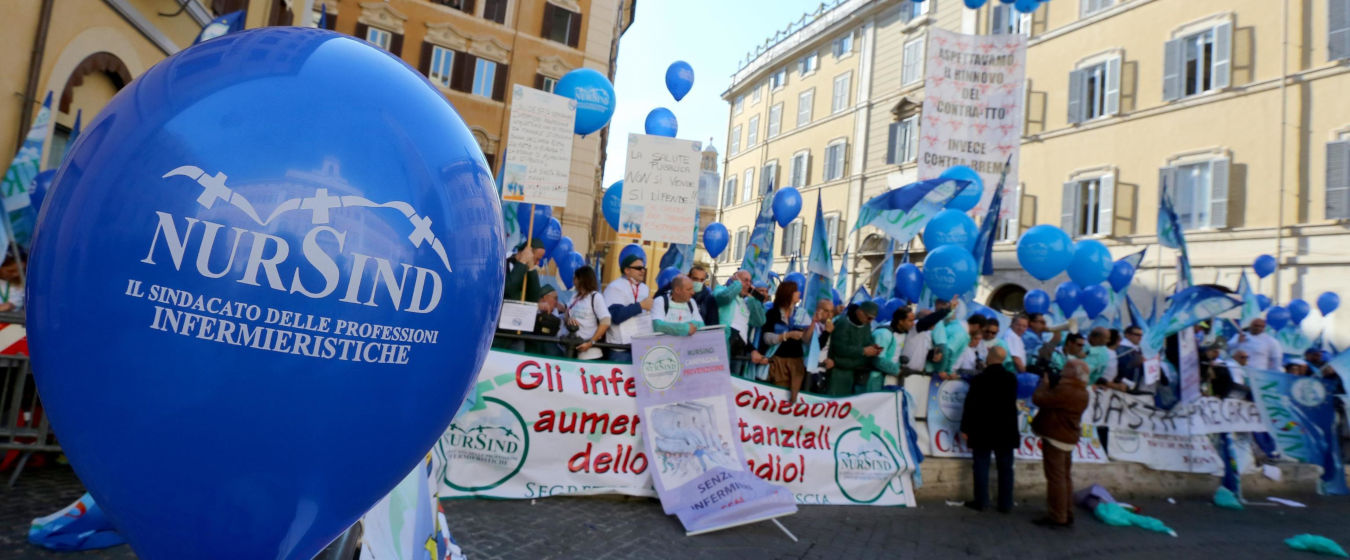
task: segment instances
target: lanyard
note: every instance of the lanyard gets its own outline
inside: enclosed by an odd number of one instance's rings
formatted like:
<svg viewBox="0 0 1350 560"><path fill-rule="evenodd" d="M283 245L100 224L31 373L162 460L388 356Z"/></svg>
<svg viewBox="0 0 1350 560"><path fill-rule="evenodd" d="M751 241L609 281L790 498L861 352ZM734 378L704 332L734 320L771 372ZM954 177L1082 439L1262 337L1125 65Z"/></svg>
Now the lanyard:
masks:
<svg viewBox="0 0 1350 560"><path fill-rule="evenodd" d="M575 306L588 297L593 297L595 292L587 293L587 297L582 297L575 298L567 307L569 314Z"/></svg>
<svg viewBox="0 0 1350 560"><path fill-rule="evenodd" d="M640 291L639 284L632 283L630 279L630 283L633 294L634 303L638 303L639 289Z"/></svg>
<svg viewBox="0 0 1350 560"><path fill-rule="evenodd" d="M0 301L7 303L10 301L10 294L12 285L6 282L4 288L3 294L0 294Z"/></svg>

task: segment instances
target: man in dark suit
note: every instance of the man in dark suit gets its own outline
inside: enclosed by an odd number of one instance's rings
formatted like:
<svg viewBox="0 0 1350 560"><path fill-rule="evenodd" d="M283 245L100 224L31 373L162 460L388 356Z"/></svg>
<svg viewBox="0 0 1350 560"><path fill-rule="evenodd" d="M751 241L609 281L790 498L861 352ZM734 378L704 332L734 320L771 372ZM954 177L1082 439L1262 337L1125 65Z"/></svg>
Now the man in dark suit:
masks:
<svg viewBox="0 0 1350 560"><path fill-rule="evenodd" d="M996 459L998 473L998 511L1008 513L1013 507L1013 453L1020 443L1018 424L1017 394L1018 382L1016 375L1005 367L1006 350L1001 346L991 346L989 351L986 368L970 380L962 415L961 432L973 454L974 500L965 503L968 507L982 512L989 504L989 469L991 451Z"/></svg>

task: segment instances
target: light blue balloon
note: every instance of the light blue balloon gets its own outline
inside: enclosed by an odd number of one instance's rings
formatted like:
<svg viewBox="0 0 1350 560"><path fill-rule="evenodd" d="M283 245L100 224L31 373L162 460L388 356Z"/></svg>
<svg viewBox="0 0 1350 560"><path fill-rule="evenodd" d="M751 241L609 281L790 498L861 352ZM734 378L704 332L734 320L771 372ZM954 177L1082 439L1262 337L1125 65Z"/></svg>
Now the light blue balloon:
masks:
<svg viewBox="0 0 1350 560"><path fill-rule="evenodd" d="M775 220L780 227L787 227L800 214L802 207L802 198L798 190L794 187L785 187L775 193L772 203L772 208Z"/></svg>
<svg viewBox="0 0 1350 560"><path fill-rule="evenodd" d="M1055 295L1055 303L1059 308L1065 317L1070 317L1080 304L1079 297L1081 291L1078 285L1072 281L1067 281L1062 283L1056 288Z"/></svg>
<svg viewBox="0 0 1350 560"><path fill-rule="evenodd" d="M963 211L969 211L975 208L980 202L984 188L983 180L978 173L968 166L958 165L944 170L939 176L943 178L969 182L971 184L966 187L954 198L947 204L947 208Z"/></svg>
<svg viewBox="0 0 1350 560"><path fill-rule="evenodd" d="M621 180L612 184L605 192L602 201L602 210L603 216L606 221L613 230L618 231L622 201L623 181Z"/></svg>
<svg viewBox="0 0 1350 560"><path fill-rule="evenodd" d="M974 258L968 250L958 245L946 245L930 251L925 259L923 268L925 284L938 299L948 299L965 292L974 285L978 272Z"/></svg>
<svg viewBox="0 0 1350 560"><path fill-rule="evenodd" d="M1100 284L1092 284L1082 289L1077 298L1079 303L1086 312L1090 319L1095 319L1109 306L1110 300L1110 294L1108 289Z"/></svg>
<svg viewBox="0 0 1350 560"><path fill-rule="evenodd" d="M1305 318L1311 313L1311 306L1304 299L1293 299L1286 306L1293 324L1297 325L1302 323Z"/></svg>
<svg viewBox="0 0 1350 560"><path fill-rule="evenodd" d="M1257 294L1256 297L1260 311L1264 311L1268 310L1271 306L1271 299L1267 296L1263 294Z"/></svg>
<svg viewBox="0 0 1350 560"><path fill-rule="evenodd" d="M658 291L666 289L676 276L680 275L681 273L679 269L675 267L667 267L660 271L657 278L657 283Z"/></svg>
<svg viewBox="0 0 1350 560"><path fill-rule="evenodd" d="M1024 296L1023 304L1025 312L1029 313L1040 314L1049 313L1051 300L1049 294L1043 290L1039 289L1034 289L1027 292Z"/></svg>
<svg viewBox="0 0 1350 560"><path fill-rule="evenodd" d="M562 240L562 226L559 220L554 217L550 217L547 221L540 237L544 244L546 254L552 254L556 245Z"/></svg>
<svg viewBox="0 0 1350 560"><path fill-rule="evenodd" d="M986 0L964 0L965 6L969 9L978 9L985 4Z"/></svg>
<svg viewBox="0 0 1350 560"><path fill-rule="evenodd" d="M665 76L665 82L668 90L672 95L676 101L682 100L691 89L694 81L694 72L690 64L681 60L677 60L668 67Z"/></svg>
<svg viewBox="0 0 1350 560"><path fill-rule="evenodd" d="M895 276L894 295L911 302L917 302L921 298L923 286L923 275L920 269L912 263L906 262L897 266Z"/></svg>
<svg viewBox="0 0 1350 560"><path fill-rule="evenodd" d="M615 110L615 98L613 86L603 74L591 68L579 68L564 75L555 85L554 93L577 101L576 118L573 132L584 136L601 129L608 123Z"/></svg>
<svg viewBox="0 0 1350 560"><path fill-rule="evenodd" d="M44 203L45 219L34 240L28 279L27 335L42 405L79 479L141 558L312 558L408 476L445 432L487 355L503 296L504 231L494 179L471 132L440 91L396 56L354 37L303 27L267 27L233 33L185 49L151 67L115 94L74 145Z"/></svg>
<svg viewBox="0 0 1350 560"><path fill-rule="evenodd" d="M729 242L729 232L723 224L715 222L705 228L703 238L705 250L707 250L710 256L715 259L725 250Z"/></svg>
<svg viewBox="0 0 1350 560"><path fill-rule="evenodd" d="M644 126L646 134L667 137L676 137L678 130L678 123L674 114L668 109L659 107L649 112L645 120Z"/></svg>
<svg viewBox="0 0 1350 560"><path fill-rule="evenodd" d="M938 213L924 228L923 243L929 250L946 245L957 245L968 251L972 250L978 234L978 229L972 219L962 211L949 208Z"/></svg>
<svg viewBox="0 0 1350 560"><path fill-rule="evenodd" d="M1099 241L1090 239L1079 241L1075 246L1072 259L1067 269L1071 279L1080 286L1088 286L1098 284L1107 280L1114 264L1109 250Z"/></svg>
<svg viewBox="0 0 1350 560"><path fill-rule="evenodd" d="M622 266L622 260L625 260L628 256L632 255L636 256L646 264L647 260L645 251L639 244L629 244L620 251L619 261Z"/></svg>
<svg viewBox="0 0 1350 560"><path fill-rule="evenodd" d="M786 275L783 279L784 282L791 282L795 283L798 294L805 289L806 281L805 275L799 272L795 272Z"/></svg>
<svg viewBox="0 0 1350 560"><path fill-rule="evenodd" d="M1336 293L1330 292L1323 292L1316 300L1319 311L1323 316L1330 315L1339 307L1340 299Z"/></svg>
<svg viewBox="0 0 1350 560"><path fill-rule="evenodd" d="M1049 280L1062 272L1068 267L1074 256L1072 239L1062 230L1054 225L1042 224L1031 228L1021 236L1017 244L1017 253L1019 264L1031 275L1041 281Z"/></svg>

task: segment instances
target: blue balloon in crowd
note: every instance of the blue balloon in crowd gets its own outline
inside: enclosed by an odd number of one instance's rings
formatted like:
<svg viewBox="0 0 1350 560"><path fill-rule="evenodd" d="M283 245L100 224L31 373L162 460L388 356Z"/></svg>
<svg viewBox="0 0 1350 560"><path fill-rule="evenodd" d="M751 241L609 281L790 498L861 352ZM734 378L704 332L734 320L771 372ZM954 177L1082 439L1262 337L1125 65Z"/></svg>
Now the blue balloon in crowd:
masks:
<svg viewBox="0 0 1350 560"><path fill-rule="evenodd" d="M1079 286L1072 281L1067 281L1060 284L1056 289L1054 301L1066 318L1070 317L1080 304L1079 300L1080 290Z"/></svg>
<svg viewBox="0 0 1350 560"><path fill-rule="evenodd" d="M659 107L650 111L646 117L644 127L646 134L667 137L676 137L678 130L678 123L674 114L668 109Z"/></svg>
<svg viewBox="0 0 1350 560"><path fill-rule="evenodd" d="M672 95L676 101L682 100L692 88L694 80L694 72L690 64L681 60L677 60L668 67L665 76L665 82L668 90Z"/></svg>
<svg viewBox="0 0 1350 560"><path fill-rule="evenodd" d="M1286 308L1279 306L1272 306L1266 313L1266 320L1267 324L1272 330L1277 331L1281 330L1290 324L1291 316L1290 312Z"/></svg>
<svg viewBox="0 0 1350 560"><path fill-rule="evenodd" d="M666 289L675 277L681 274L681 271L675 267L667 267L660 271L657 277L657 291Z"/></svg>
<svg viewBox="0 0 1350 560"><path fill-rule="evenodd" d="M925 259L923 268L925 284L938 299L948 299L965 292L974 285L978 271L974 258L968 250L956 245L946 245L930 251Z"/></svg>
<svg viewBox="0 0 1350 560"><path fill-rule="evenodd" d="M1259 307L1261 311L1265 311L1270 308L1272 303L1271 299L1267 296L1263 294L1257 294L1256 297Z"/></svg>
<svg viewBox="0 0 1350 560"><path fill-rule="evenodd" d="M772 208L775 220L780 227L787 227L800 214L802 207L802 199L798 190L794 187L789 186L778 190L774 195L772 203Z"/></svg>
<svg viewBox="0 0 1350 560"><path fill-rule="evenodd" d="M1017 373L1018 382L1017 399L1031 399L1039 383L1040 377L1033 373Z"/></svg>
<svg viewBox="0 0 1350 560"><path fill-rule="evenodd" d="M526 230L532 228L532 233L529 237L537 239L543 239L546 230L552 217L551 206L539 204L526 204L522 203L517 205L517 224L524 237ZM531 209L533 209L533 223L531 223Z"/></svg>
<svg viewBox="0 0 1350 560"><path fill-rule="evenodd" d="M797 293L800 293L805 290L806 283L806 279L805 275L799 272L792 272L783 277L784 282L793 282L796 286Z"/></svg>
<svg viewBox="0 0 1350 560"><path fill-rule="evenodd" d="M1277 262L1275 258L1268 254L1264 254L1257 257L1253 264L1253 269L1259 278L1265 278L1274 272L1277 266Z"/></svg>
<svg viewBox="0 0 1350 560"><path fill-rule="evenodd" d="M921 298L923 286L923 276L921 270L912 263L906 262L897 266L895 276L894 295L912 302L917 301Z"/></svg>
<svg viewBox="0 0 1350 560"><path fill-rule="evenodd" d="M1080 286L1088 286L1101 283L1107 280L1112 270L1113 264L1110 252L1100 241L1088 239L1080 241L1074 246L1074 253L1067 270L1070 279Z"/></svg>
<svg viewBox="0 0 1350 560"><path fill-rule="evenodd" d="M1311 307L1304 299L1293 299L1286 306L1293 324L1297 325L1302 323L1305 318L1311 313Z"/></svg>
<svg viewBox="0 0 1350 560"><path fill-rule="evenodd" d="M620 251L619 260L620 263L630 255L636 256L646 264L647 259L644 248L637 244L629 244Z"/></svg>
<svg viewBox="0 0 1350 560"><path fill-rule="evenodd" d="M884 296L877 295L872 297L871 300L874 303L880 308L885 306L885 305L889 299Z"/></svg>
<svg viewBox="0 0 1350 560"><path fill-rule="evenodd" d="M312 558L423 462L452 419L485 359L502 301L505 259L502 216L499 209L495 183L472 133L440 92L400 59L357 38L312 28L268 27L232 33L186 49L154 65L118 92L86 129L49 192L28 271L27 335L42 405L78 477L141 558ZM411 339L398 343L380 332L391 327ZM168 294L172 286L175 304L155 304ZM189 301L210 302L190 314Z"/></svg>
<svg viewBox="0 0 1350 560"><path fill-rule="evenodd" d="M843 305L843 300L841 295L838 290L832 289L833 304L837 307Z"/></svg>
<svg viewBox="0 0 1350 560"><path fill-rule="evenodd" d="M1024 296L1023 302L1024 310L1028 313L1043 314L1049 312L1051 300L1049 294L1043 290L1039 289L1034 289L1027 292Z"/></svg>
<svg viewBox="0 0 1350 560"><path fill-rule="evenodd" d="M985 4L986 0L963 0L966 7L973 10L981 7Z"/></svg>
<svg viewBox="0 0 1350 560"><path fill-rule="evenodd" d="M1104 286L1100 284L1092 284L1080 290L1078 301L1081 306L1085 311L1090 319L1095 319L1110 305L1110 294L1108 289Z"/></svg>
<svg viewBox="0 0 1350 560"><path fill-rule="evenodd" d="M620 220L620 216L622 201L623 185L623 181L621 180L611 184L605 192L602 199L602 210L603 216L606 221L613 230L618 231Z"/></svg>
<svg viewBox="0 0 1350 560"><path fill-rule="evenodd" d="M889 299L884 307L881 308L877 316L877 322L890 323L896 311L905 306L905 301L898 299Z"/></svg>
<svg viewBox="0 0 1350 560"><path fill-rule="evenodd" d="M571 254L575 248L574 243L570 237L563 236L554 246L549 252L549 258L561 263L563 258Z"/></svg>
<svg viewBox="0 0 1350 560"><path fill-rule="evenodd" d="M570 249L565 253L560 253L556 260L559 274L564 285L569 289L573 288L574 277L576 270L585 265L585 260L584 255Z"/></svg>
<svg viewBox="0 0 1350 560"><path fill-rule="evenodd" d="M959 210L951 209L945 209L932 218L924 228L923 237L924 244L929 250L946 245L956 245L970 251L973 247L979 231L972 219L965 213Z"/></svg>
<svg viewBox="0 0 1350 560"><path fill-rule="evenodd" d="M764 306L766 311L772 310L774 306L772 299L771 299L764 301Z"/></svg>
<svg viewBox="0 0 1350 560"><path fill-rule="evenodd" d="M551 254L556 246L562 238L562 226L559 220L554 217L550 217L546 223L544 229L541 233L540 238L543 242L546 253Z"/></svg>
<svg viewBox="0 0 1350 560"><path fill-rule="evenodd" d="M554 93L577 101L576 116L573 132L584 136L601 129L608 123L615 110L615 98L613 86L605 75L591 68L578 68L567 73L555 84Z"/></svg>
<svg viewBox="0 0 1350 560"><path fill-rule="evenodd" d="M984 188L983 181L979 174L970 167L962 165L956 165L945 170L940 174L941 178L951 179L970 182L960 193L947 204L947 208L964 212L974 209L980 202Z"/></svg>
<svg viewBox="0 0 1350 560"><path fill-rule="evenodd" d="M56 169L50 169L41 172L34 176L33 183L29 193L31 206L37 210L40 211L49 189L50 185L56 174Z"/></svg>
<svg viewBox="0 0 1350 560"><path fill-rule="evenodd" d="M726 248L729 242L729 233L726 227L722 223L714 222L705 228L703 237L704 247L712 258L716 259Z"/></svg>
<svg viewBox="0 0 1350 560"><path fill-rule="evenodd" d="M1041 281L1049 280L1062 272L1068 267L1074 256L1073 242L1066 232L1053 225L1041 224L1031 228L1021 236L1017 244L1017 253L1019 264L1031 275Z"/></svg>
<svg viewBox="0 0 1350 560"><path fill-rule="evenodd" d="M1025 14L1034 12L1041 2L1038 0L1015 0L1014 4L1014 8L1017 12Z"/></svg>
<svg viewBox="0 0 1350 560"><path fill-rule="evenodd" d="M1340 299L1336 293L1330 292L1323 292L1316 300L1319 312L1324 316L1329 315L1335 311L1339 307Z"/></svg>
<svg viewBox="0 0 1350 560"><path fill-rule="evenodd" d="M1121 259L1113 264L1107 280L1113 290L1120 292L1127 288L1132 281L1135 271L1135 267L1129 262Z"/></svg>

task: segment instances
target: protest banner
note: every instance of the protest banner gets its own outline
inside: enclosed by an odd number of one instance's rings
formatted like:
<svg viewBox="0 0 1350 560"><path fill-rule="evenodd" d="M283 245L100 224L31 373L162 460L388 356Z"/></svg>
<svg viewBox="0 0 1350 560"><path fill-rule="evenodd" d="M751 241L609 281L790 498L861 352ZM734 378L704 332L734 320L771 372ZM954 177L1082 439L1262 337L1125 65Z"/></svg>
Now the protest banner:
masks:
<svg viewBox="0 0 1350 560"><path fill-rule="evenodd" d="M921 135L918 150L919 178L936 178L948 167L959 165L969 166L980 174L986 187L974 211L981 214L987 209L1006 162L1011 158L1004 187L1001 217L1017 216L1018 155L1022 130L1026 60L1026 37L1020 34L991 35L987 36L965 35L934 28L929 30Z"/></svg>
<svg viewBox="0 0 1350 560"><path fill-rule="evenodd" d="M966 394L969 388L968 383L961 380L941 380L933 379L929 385L927 420L930 455L937 457L971 457L971 451L960 438L960 425ZM1021 460L1042 460L1041 438L1033 433L1030 425L1037 409L1028 399L1020 399L1016 402L1019 409L1018 427L1022 442L1014 451L1014 458ZM1075 451L1074 462L1102 463L1107 461L1107 453L1093 428L1085 424Z"/></svg>
<svg viewBox="0 0 1350 560"><path fill-rule="evenodd" d="M509 145L502 168L501 196L503 201L566 207L572 152L573 130L577 100L516 84L513 88L507 141Z"/></svg>
<svg viewBox="0 0 1350 560"><path fill-rule="evenodd" d="M1324 470L1319 485L1319 492L1334 495L1348 495L1350 491L1347 487L1341 455L1339 438L1335 428L1334 397L1320 378L1298 376L1248 367L1243 368L1259 409L1261 418L1282 454L1302 462L1321 466Z"/></svg>
<svg viewBox="0 0 1350 560"><path fill-rule="evenodd" d="M552 358L492 350L474 384L475 404L459 415L432 450L436 460L447 465L438 483L441 497L482 497L526 499L560 495L623 494L637 496L656 496L649 470L655 465L645 443L643 422L637 415L636 382L630 365ZM802 394L795 405L787 402L787 391L763 383L737 378L730 380L736 416L733 433L743 448L745 467L761 478L789 488L797 504L915 506L911 474L919 467L904 425L900 392L878 392L839 398Z"/></svg>
<svg viewBox="0 0 1350 560"><path fill-rule="evenodd" d="M1097 389L1092 392L1092 399L1083 419L1084 424L1164 435L1187 436L1229 432L1261 432L1266 431L1256 404L1249 401L1211 397L1200 397L1189 403L1178 404L1170 410L1157 407L1152 395L1133 395L1109 389Z"/></svg>
<svg viewBox="0 0 1350 560"><path fill-rule="evenodd" d="M1186 436L1148 433L1125 429L1110 429L1107 450L1110 460L1141 463L1152 469L1165 471L1208 474L1222 477L1224 470L1222 458L1214 446L1211 435L1198 435ZM1255 465L1248 438L1234 438L1234 445L1240 471L1246 473L1255 471Z"/></svg>
<svg viewBox="0 0 1350 560"><path fill-rule="evenodd" d="M695 226L695 216L698 205L701 153L701 142L641 134L630 134L626 159L623 198L617 235L621 241L649 241L675 243L688 243Z"/></svg>
<svg viewBox="0 0 1350 560"><path fill-rule="evenodd" d="M633 364L639 382L635 383L638 417L645 427L643 434L653 460L651 475L665 513L677 515L689 535L703 533L796 513L796 502L786 488L757 477L745 464L745 455L734 433L736 414L732 404L727 349L723 327L710 327L687 336L657 335L635 337L632 342Z"/></svg>

